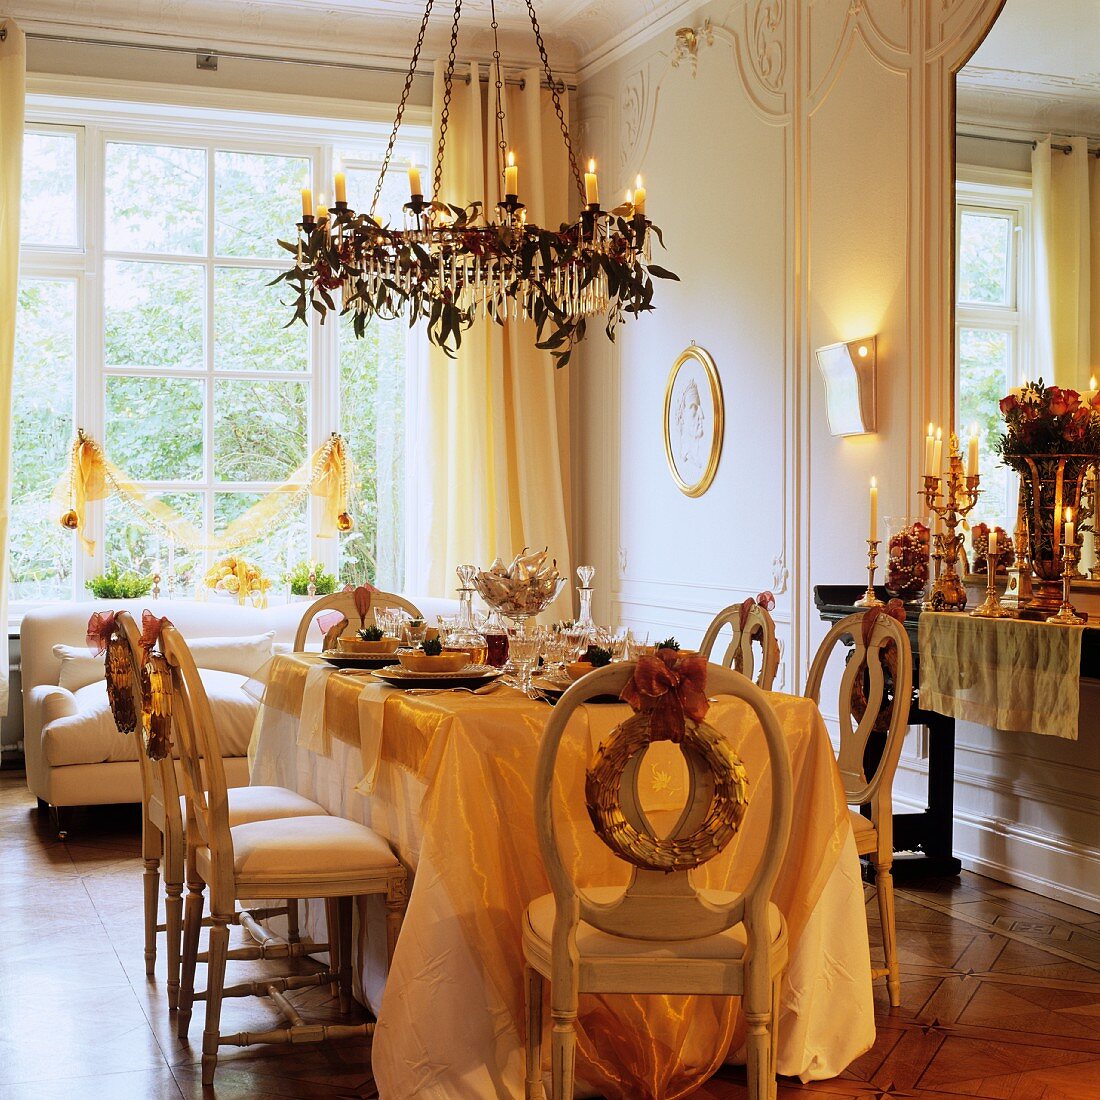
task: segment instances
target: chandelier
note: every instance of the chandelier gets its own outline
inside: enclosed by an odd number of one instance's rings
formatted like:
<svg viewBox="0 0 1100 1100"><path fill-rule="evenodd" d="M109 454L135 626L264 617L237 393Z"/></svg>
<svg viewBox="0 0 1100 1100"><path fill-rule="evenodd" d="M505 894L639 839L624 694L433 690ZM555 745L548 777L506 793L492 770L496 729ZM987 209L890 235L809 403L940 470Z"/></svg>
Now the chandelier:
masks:
<svg viewBox="0 0 1100 1100"><path fill-rule="evenodd" d="M640 178L623 203L607 211L601 207L594 161L581 177L560 98L563 87L553 74L532 0L526 6L581 204L579 220L553 230L529 221L518 184L519 167L508 149L495 1L491 4L494 51L497 147L504 197L491 217L480 201L457 205L440 198L462 0L455 0L430 200L424 196L417 167L409 167L410 196L401 226L383 224L376 212L419 59L434 0L427 1L369 211L359 214L347 204L345 175L336 174L334 205L313 210L311 191L302 190L303 212L295 242L279 241L297 260L272 282L287 282L296 292L293 320L306 322L311 308L323 320L330 311L350 314L355 336L362 337L373 318L426 320L429 339L453 359L466 330L479 318L534 320L537 347L551 352L559 366L565 366L576 343L585 337L587 318L603 314L606 333L611 340L620 321L653 309L653 278L678 279L675 274L651 262L651 236L664 244L659 229L646 218L646 193Z"/></svg>

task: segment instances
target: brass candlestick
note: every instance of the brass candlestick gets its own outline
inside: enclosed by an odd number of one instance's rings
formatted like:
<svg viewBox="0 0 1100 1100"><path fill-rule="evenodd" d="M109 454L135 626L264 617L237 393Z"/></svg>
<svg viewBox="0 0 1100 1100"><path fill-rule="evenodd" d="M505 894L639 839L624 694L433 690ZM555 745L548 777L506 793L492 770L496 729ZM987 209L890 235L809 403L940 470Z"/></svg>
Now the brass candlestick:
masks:
<svg viewBox="0 0 1100 1100"><path fill-rule="evenodd" d="M159 599L161 590L160 586L162 578L160 572L155 572L152 577L152 582L151 597L155 600Z"/></svg>
<svg viewBox="0 0 1100 1100"><path fill-rule="evenodd" d="M924 494L929 509L943 521L946 532L935 537L945 565L942 571L935 581L928 601L932 610L940 611L964 611L967 600L966 591L956 570L956 563L963 544L963 535L955 531L977 502L980 491L978 487L980 475L963 474L963 463L956 434L950 436L949 469L945 479L936 474L925 474L924 479ZM941 492L941 481L945 481L946 497Z"/></svg>
<svg viewBox="0 0 1100 1100"><path fill-rule="evenodd" d="M995 581L997 565L1000 555L987 552L987 580L986 597L983 603L969 614L973 617L992 618L1016 618L1016 613L1001 604L997 591Z"/></svg>
<svg viewBox="0 0 1100 1100"><path fill-rule="evenodd" d="M885 606L877 597L874 590L874 576L876 569L877 550L880 540L874 539L868 539L868 585L864 596L855 602L855 606L864 608Z"/></svg>
<svg viewBox="0 0 1100 1100"><path fill-rule="evenodd" d="M1070 602L1070 590L1072 581L1076 572L1075 557L1075 543L1065 543L1062 550L1063 560L1063 571L1062 575L1063 587L1062 602L1058 612L1046 618L1046 622L1062 625L1081 625L1087 622L1087 616L1083 617L1076 614L1075 610Z"/></svg>

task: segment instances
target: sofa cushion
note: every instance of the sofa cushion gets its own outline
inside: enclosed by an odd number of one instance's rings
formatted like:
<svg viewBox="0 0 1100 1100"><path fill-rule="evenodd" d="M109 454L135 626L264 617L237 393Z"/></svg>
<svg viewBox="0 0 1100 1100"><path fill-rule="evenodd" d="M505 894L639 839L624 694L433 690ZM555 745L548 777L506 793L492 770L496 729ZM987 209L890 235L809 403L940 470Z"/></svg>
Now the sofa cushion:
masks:
<svg viewBox="0 0 1100 1100"><path fill-rule="evenodd" d="M42 730L42 737L46 762L52 766L136 760L139 742L135 736L120 733L115 725L107 699L105 683L101 680L74 691L78 711L76 715L57 719ZM258 704L241 690L246 676L217 670L200 669L200 675L210 701L224 757L242 757L246 755Z"/></svg>
<svg viewBox="0 0 1100 1100"><path fill-rule="evenodd" d="M194 660L200 668L232 673L247 677L254 675L273 654L275 631L270 631L252 636L195 638L187 641ZM53 654L61 661L58 685L74 692L81 688L104 678L104 653L96 654L86 647L57 644L52 647Z"/></svg>

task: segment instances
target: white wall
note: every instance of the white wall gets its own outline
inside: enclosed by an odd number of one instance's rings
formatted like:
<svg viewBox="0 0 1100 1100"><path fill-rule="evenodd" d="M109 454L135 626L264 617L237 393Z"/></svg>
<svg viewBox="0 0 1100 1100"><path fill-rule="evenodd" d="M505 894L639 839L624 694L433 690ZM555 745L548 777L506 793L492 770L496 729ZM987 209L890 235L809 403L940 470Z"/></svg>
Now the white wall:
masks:
<svg viewBox="0 0 1100 1100"><path fill-rule="evenodd" d="M700 28L706 16L715 21L715 43L700 48L697 72L669 65L675 41L669 30L581 81L579 147L595 153L616 200L638 170L645 173L650 214L666 233L666 265L680 274L680 285L658 284L655 314L627 325L613 346L591 336L578 364L577 446L581 464L577 558L596 564L600 615L692 643L719 607L772 587L784 653L782 687L798 691L823 628L812 605L813 584L863 582L868 477L879 477L881 515L915 512L918 456L924 423L951 419L952 71L961 65L999 7L997 0L821 2L794 6L750 0L733 6L701 5L678 21ZM1095 748L1100 725L1087 717L1081 743L1073 744L959 726L956 851L972 867L1100 909L1096 839L1100 800ZM680 495L667 471L661 438L662 401L668 369L692 339L714 354L726 396L727 428L722 460L713 487L699 500ZM829 435L813 348L877 333L879 374L878 432L842 440ZM919 738L912 736L898 784L901 801L921 802L924 778Z"/></svg>

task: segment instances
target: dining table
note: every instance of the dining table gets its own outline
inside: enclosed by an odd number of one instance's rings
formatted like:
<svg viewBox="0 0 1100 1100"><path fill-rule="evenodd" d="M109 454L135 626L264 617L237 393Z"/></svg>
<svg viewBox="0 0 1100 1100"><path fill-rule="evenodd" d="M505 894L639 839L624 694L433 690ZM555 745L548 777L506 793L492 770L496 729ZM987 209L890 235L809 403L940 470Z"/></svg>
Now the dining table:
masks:
<svg viewBox="0 0 1100 1100"><path fill-rule="evenodd" d="M486 694L449 690L419 694L388 685L366 671L336 669L315 653L277 654L246 688L261 699L249 752L251 783L289 786L336 814L365 823L386 839L411 873L408 906L392 961L387 965L384 908L372 897L358 900L356 928L356 994L376 1015L371 1065L381 1097L405 1100L484 1100L524 1096L522 916L528 903L550 891L536 839L532 794L538 746L552 705L502 684ZM772 898L787 921L791 957L782 983L777 1072L807 1081L834 1077L874 1043L872 984L863 886L847 807L827 728L813 700L767 692L790 749L795 805L790 841ZM737 997L584 995L578 1023L577 1096L673 1098L689 1094L725 1062L743 1061L744 1022ZM626 885L630 871L596 836L584 803L585 775L599 745L632 711L615 699L578 707L565 732L555 778L555 815L579 885ZM738 833L723 852L693 873L699 887L732 890L744 885L765 842L771 775L759 720L743 700L712 698L707 718L739 755L749 775L749 804ZM641 801L655 828L675 817L684 800L686 768L677 746L651 745L642 769ZM324 906L307 902L303 923L307 935L324 943Z"/></svg>

